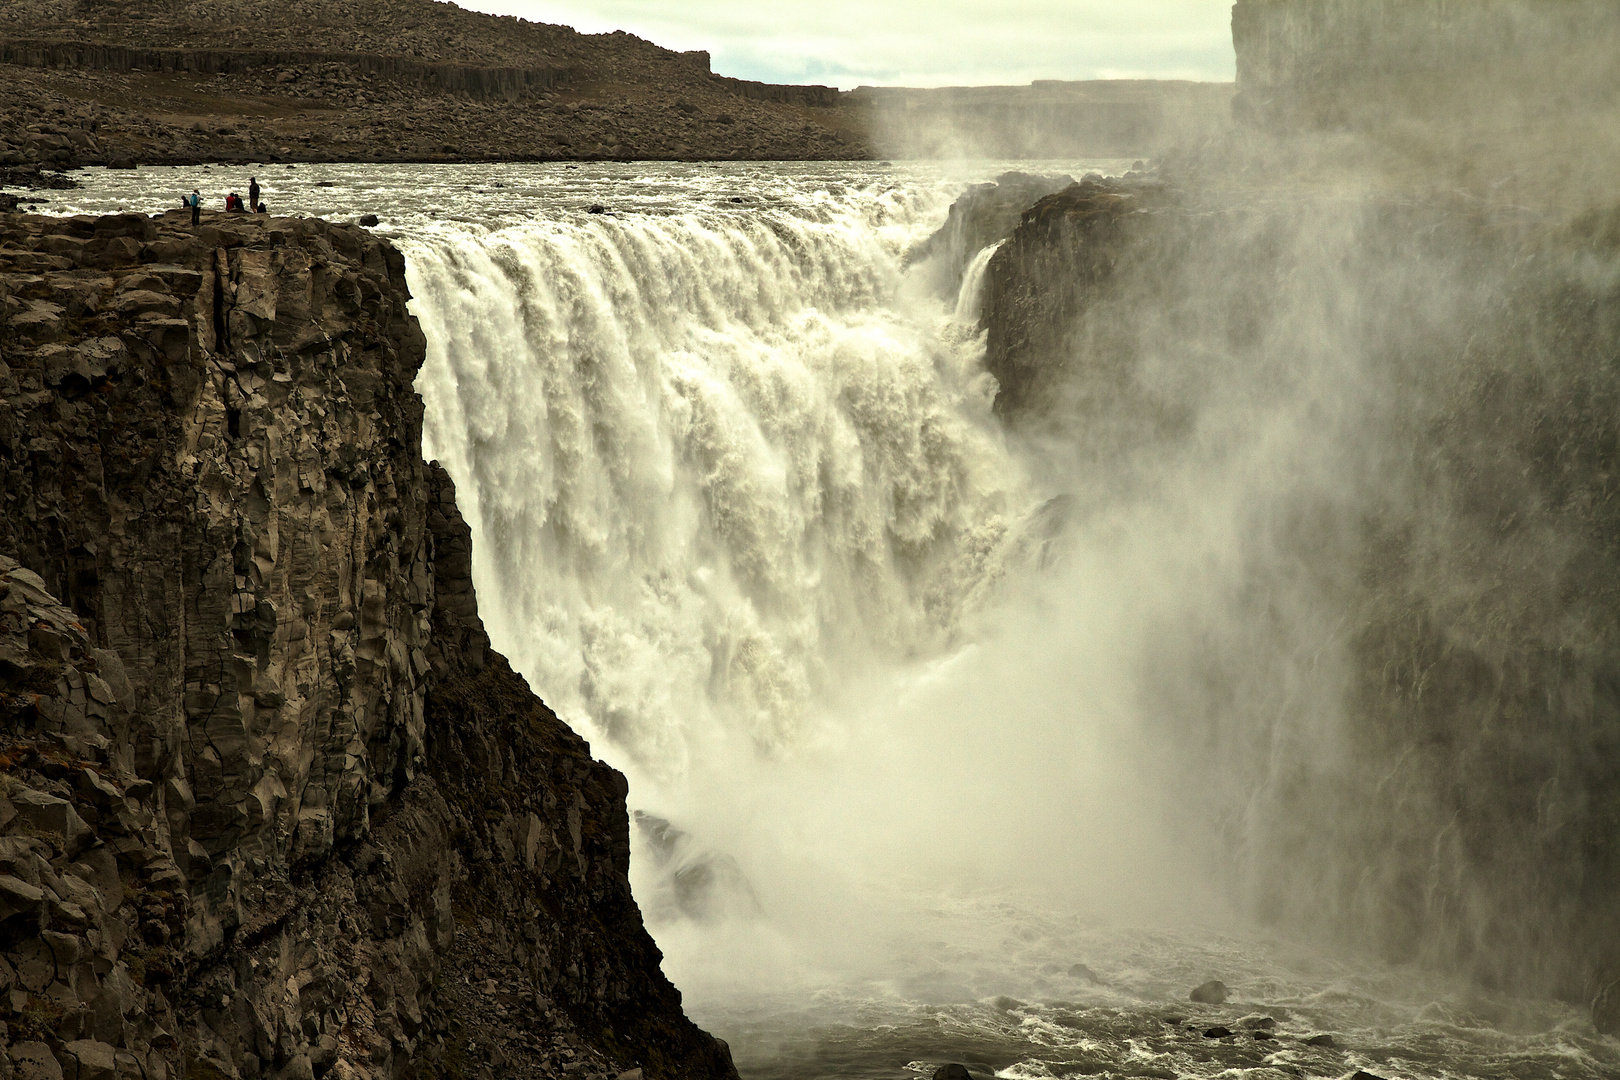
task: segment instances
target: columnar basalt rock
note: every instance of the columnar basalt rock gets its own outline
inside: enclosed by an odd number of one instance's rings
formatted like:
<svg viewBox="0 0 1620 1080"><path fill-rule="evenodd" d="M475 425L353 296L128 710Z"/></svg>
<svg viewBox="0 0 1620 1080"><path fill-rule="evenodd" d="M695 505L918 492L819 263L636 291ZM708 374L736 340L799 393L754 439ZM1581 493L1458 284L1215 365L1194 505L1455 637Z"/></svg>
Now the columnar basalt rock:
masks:
<svg viewBox="0 0 1620 1080"><path fill-rule="evenodd" d="M425 344L407 310L402 256L361 229L308 220L208 214L198 229L178 215L0 219L0 605L0 858L0 993L11 1067L28 1075L296 1077L454 1072L496 1057L517 1076L561 1070L563 1042L588 1077L642 1065L649 1075L730 1075L726 1050L685 1020L629 893L625 788L488 648L470 582L470 539L445 474L420 460L422 404L411 388ZM484 1004L460 992L444 960L468 951L513 1000L510 1024L468 1047L463 1014Z"/></svg>

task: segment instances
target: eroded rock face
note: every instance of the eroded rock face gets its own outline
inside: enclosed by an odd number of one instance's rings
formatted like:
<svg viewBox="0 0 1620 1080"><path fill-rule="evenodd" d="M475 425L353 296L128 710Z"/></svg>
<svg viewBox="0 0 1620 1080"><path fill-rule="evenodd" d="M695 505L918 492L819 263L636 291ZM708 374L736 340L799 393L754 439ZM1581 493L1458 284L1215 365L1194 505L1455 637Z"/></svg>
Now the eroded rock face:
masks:
<svg viewBox="0 0 1620 1080"><path fill-rule="evenodd" d="M1597 1003L1597 1023L1615 1027L1620 860L1612 843L1620 735L1620 507L1608 494L1617 460L1620 216L1613 207L1561 215L1412 185L1395 193L1270 181L1250 176L1148 193L1071 189L1038 202L988 266L989 365L1002 384L996 408L1017 426L1057 428L1053 458L1077 478L1075 519L1150 521L1120 546L1149 556L1160 544L1210 561L1156 583L1177 597L1144 616L1143 719L1183 761L1185 828L1209 828L1215 865L1251 914L1345 944L1464 973L1491 985Z"/></svg>
<svg viewBox="0 0 1620 1080"><path fill-rule="evenodd" d="M520 1075L561 1069L561 1039L586 1077L644 1065L650 1075L730 1075L727 1052L684 1019L629 893L625 788L487 647L470 581L470 540L447 476L420 460L421 403L411 388L425 346L406 303L401 255L362 230L307 220L208 215L197 230L180 216L0 220L0 587L0 763L7 788L0 812L0 1001L16 1070L107 1078L219 1072L227 1076L395 1075L491 1060ZM457 1015L485 1004L456 990L474 968L511 998L510 1022L471 1048Z"/></svg>
<svg viewBox="0 0 1620 1080"><path fill-rule="evenodd" d="M1129 245L1140 242L1143 221L1128 230L1121 225L1131 213L1153 207L1158 185L1153 181L1109 179L1093 176L1027 202L1010 235L990 260L982 319L987 329L987 369L999 380L995 411L1007 417L1043 413L1061 407L1056 399L1068 384L1072 364L1087 362L1091 354L1077 348L1074 335L1084 329L1080 318L1088 305L1103 300L1115 263Z"/></svg>

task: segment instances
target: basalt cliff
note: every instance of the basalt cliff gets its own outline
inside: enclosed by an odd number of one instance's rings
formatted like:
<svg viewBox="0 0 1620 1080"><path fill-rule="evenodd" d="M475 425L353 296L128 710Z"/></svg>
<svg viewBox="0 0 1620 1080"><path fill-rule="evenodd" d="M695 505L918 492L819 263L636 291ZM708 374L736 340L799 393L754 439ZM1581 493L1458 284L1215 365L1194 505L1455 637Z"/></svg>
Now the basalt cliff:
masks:
<svg viewBox="0 0 1620 1080"><path fill-rule="evenodd" d="M1272 179L1253 166L1289 149L1261 139L1248 154L1141 178L1083 180L1029 205L988 263L983 312L997 411L1020 437L1039 439L1064 474L1084 478L1062 511L1082 538L1158 520L1140 559L1168 544L1166 597L1140 597L1142 736L1178 776L1178 829L1252 917L1302 935L1454 972L1521 994L1551 994L1588 1004L1599 1030L1620 1031L1620 521L1613 486L1620 473L1620 206L1568 188L1531 206L1493 191L1414 185L1409 170L1373 184L1365 175Z"/></svg>
<svg viewBox="0 0 1620 1080"><path fill-rule="evenodd" d="M535 698L484 636L470 579L470 540L446 473L420 459L422 404L411 387L425 344L410 315L400 253L357 228L300 219L206 216L198 229L176 215L52 219L0 214L0 1044L0 1073L26 1080L142 1080L437 1076L734 1077L727 1050L686 1020L629 891L626 783Z"/></svg>
<svg viewBox="0 0 1620 1080"><path fill-rule="evenodd" d="M1291 932L1463 975L1492 987L1583 1002L1599 1032L1620 1032L1620 531L1613 486L1620 473L1620 203L1615 200L1615 30L1613 5L1241 0L1233 11L1241 126L1230 140L1173 153L1156 175L1112 180L1094 176L1038 199L1007 227L986 271L983 320L998 412L1020 436L1071 449L1055 466L1086 480L1063 510L1077 526L1159 522L1139 546L1167 563L1167 597L1140 597L1142 736L1175 766L1178 820L1242 911Z"/></svg>

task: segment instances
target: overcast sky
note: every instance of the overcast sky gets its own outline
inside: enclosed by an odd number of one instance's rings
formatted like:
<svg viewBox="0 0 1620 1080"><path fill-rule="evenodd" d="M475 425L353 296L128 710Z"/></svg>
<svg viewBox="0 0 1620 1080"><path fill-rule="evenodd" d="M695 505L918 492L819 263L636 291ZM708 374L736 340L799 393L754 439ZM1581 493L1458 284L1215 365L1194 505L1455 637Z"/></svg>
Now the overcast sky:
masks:
<svg viewBox="0 0 1620 1080"><path fill-rule="evenodd" d="M672 49L708 49L716 73L771 82L914 86L1020 84L1043 78L1070 79L1143 77L1230 80L1235 70L1230 38L1231 0L796 0L791 4L774 0L459 0L462 7L569 25L589 34L622 29Z"/></svg>

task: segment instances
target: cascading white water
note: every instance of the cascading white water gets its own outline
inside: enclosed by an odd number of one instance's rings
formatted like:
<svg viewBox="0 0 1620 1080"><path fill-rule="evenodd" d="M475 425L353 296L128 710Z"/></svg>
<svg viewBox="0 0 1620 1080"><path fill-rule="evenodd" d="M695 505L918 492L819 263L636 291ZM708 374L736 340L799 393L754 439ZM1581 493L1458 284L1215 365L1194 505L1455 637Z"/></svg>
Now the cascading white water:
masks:
<svg viewBox="0 0 1620 1080"><path fill-rule="evenodd" d="M430 348L420 382L428 405L427 447L455 476L475 538L480 605L492 633L556 710L611 742L613 755L640 774L676 779L702 744L741 738L768 756L817 737L807 713L864 670L940 651L997 581L1037 500L987 417L993 385L981 371L972 300L960 322L936 299L910 290L900 265L907 248L936 224L944 206L932 193L871 187L763 213L692 211L664 216L579 215L479 236L450 232L411 245L412 285Z"/></svg>
<svg viewBox="0 0 1620 1080"><path fill-rule="evenodd" d="M992 250L970 257L957 297L934 296L930 267L906 268L907 254L945 219L952 186L880 182L805 189L765 207L685 205L624 217L571 211L491 232L440 228L406 239L412 287L430 350L419 384L427 405L427 451L450 470L473 532L480 607L494 640L545 699L631 777L631 806L665 816L693 834L670 842L660 823L641 837L632 877L675 978L704 1017L716 1002L900 980L925 997L999 992L1025 983L988 954L946 974L923 940L999 933L1009 908L976 909L983 898L1033 883L1122 907L1175 903L1174 863L1157 855L1155 802L1121 766L1127 638L1116 567L1085 567L1096 579L1050 608L1036 567L1055 520L1023 450L1009 446L989 410L995 384L983 370L978 297ZM715 896L681 895L694 880Z"/></svg>

